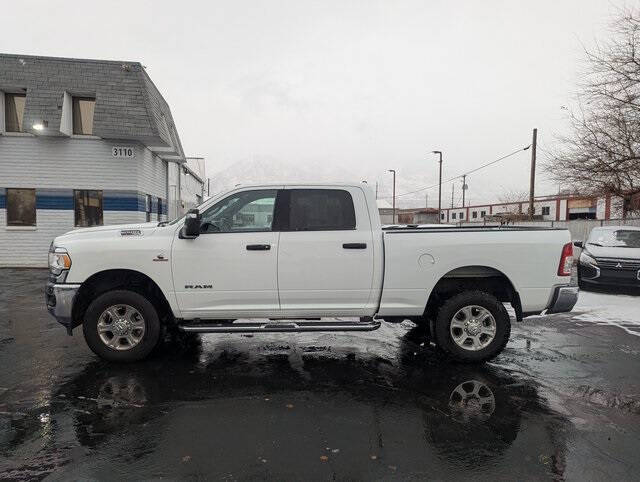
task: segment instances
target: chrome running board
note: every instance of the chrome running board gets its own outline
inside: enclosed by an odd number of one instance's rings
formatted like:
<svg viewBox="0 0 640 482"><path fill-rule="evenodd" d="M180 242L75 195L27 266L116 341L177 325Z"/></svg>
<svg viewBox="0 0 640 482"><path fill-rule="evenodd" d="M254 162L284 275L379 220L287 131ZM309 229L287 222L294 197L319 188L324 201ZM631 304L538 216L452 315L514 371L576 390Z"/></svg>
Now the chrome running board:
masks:
<svg viewBox="0 0 640 482"><path fill-rule="evenodd" d="M320 332L343 331L372 331L377 329L381 326L381 321L373 320L364 322L358 321L334 321L330 322L314 321L301 321L265 322L234 322L230 323L210 321L190 324L180 325L179 329L186 332L207 333L243 333L276 332Z"/></svg>

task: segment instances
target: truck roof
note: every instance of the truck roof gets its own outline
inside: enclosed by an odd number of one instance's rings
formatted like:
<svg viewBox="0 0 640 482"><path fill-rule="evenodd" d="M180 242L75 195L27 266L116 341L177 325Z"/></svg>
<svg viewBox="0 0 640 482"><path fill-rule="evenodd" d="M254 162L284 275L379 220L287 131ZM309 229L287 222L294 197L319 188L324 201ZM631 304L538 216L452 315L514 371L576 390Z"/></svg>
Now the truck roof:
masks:
<svg viewBox="0 0 640 482"><path fill-rule="evenodd" d="M307 186L330 187L362 187L364 185L368 187L368 183L358 182L318 182L303 181L295 182L289 181L285 182L251 183L241 183L234 185L233 189L241 187L266 187L295 186Z"/></svg>

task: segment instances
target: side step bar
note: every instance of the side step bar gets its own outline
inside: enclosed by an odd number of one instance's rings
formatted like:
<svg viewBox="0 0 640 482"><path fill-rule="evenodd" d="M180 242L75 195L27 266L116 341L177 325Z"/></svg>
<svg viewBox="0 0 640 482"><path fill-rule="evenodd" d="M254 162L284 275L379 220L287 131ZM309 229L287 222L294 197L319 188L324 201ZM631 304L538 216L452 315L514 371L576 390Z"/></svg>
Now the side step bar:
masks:
<svg viewBox="0 0 640 482"><path fill-rule="evenodd" d="M364 322L337 321L331 322L314 321L278 322L247 322L217 323L213 322L181 325L179 329L186 332L207 333L243 333L276 332L308 332L353 331L372 331L380 328L381 322L376 320Z"/></svg>

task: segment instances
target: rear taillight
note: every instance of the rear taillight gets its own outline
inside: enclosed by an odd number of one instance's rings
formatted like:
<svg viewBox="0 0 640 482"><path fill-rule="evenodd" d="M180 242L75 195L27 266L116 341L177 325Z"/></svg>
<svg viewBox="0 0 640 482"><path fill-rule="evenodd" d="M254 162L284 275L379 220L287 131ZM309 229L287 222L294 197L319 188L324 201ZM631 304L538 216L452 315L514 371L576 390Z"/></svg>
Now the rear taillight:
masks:
<svg viewBox="0 0 640 482"><path fill-rule="evenodd" d="M573 243L566 243L563 248L558 269L558 276L571 276L572 267L573 263Z"/></svg>

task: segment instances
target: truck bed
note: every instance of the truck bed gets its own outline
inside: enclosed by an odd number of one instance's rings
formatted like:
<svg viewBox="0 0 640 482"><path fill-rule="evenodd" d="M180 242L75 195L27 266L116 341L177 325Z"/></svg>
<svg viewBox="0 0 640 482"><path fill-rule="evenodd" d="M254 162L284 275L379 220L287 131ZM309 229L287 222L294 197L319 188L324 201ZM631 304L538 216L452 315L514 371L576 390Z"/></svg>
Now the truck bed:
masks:
<svg viewBox="0 0 640 482"><path fill-rule="evenodd" d="M407 225L391 225L383 226L382 230L389 233L398 232L448 232L452 231L461 232L475 232L498 231L559 231L566 230L566 228L527 226L506 226L496 225L488 226L484 225L476 226L461 226L461 227L450 225L422 225L411 224Z"/></svg>
<svg viewBox="0 0 640 482"><path fill-rule="evenodd" d="M551 286L567 284L567 278L558 276L558 268L563 246L571 241L568 229L519 226L478 226L466 227L410 226L396 226L383 228L384 258L384 282L380 305L380 314L390 316L400 312L420 315L426 304L427 296L439 280L454 273L483 270L493 272L508 279L523 301L522 309L526 312L539 312L545 309L550 302Z"/></svg>

